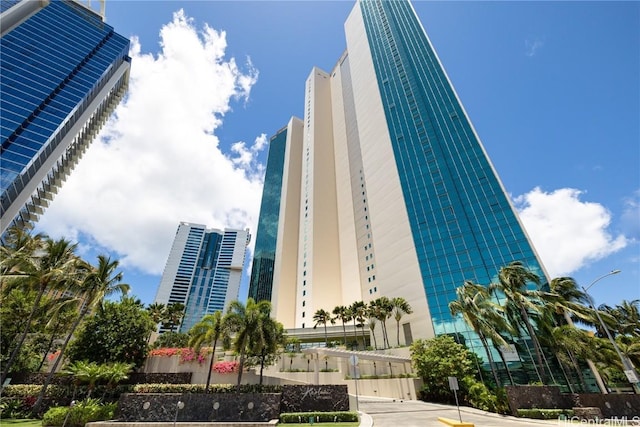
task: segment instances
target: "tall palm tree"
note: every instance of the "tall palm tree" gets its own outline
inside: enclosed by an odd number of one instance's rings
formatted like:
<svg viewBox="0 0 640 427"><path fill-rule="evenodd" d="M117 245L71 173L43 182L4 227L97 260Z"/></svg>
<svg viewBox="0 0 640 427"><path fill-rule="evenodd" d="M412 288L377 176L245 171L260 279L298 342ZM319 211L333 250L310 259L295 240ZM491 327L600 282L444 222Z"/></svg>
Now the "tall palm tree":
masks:
<svg viewBox="0 0 640 427"><path fill-rule="evenodd" d="M45 380L37 400L33 407L32 411L33 415L38 413L47 389L51 382L60 362L63 360L65 351L73 335L84 318L97 307L101 307L104 298L112 295L118 293L125 295L129 292L130 287L128 284L122 283L123 273L117 271L119 264L118 260L111 260L108 256L102 255L98 255L98 265L94 267L86 263L82 263L82 267L78 269L85 271L80 288L82 291L82 306L80 313L61 347L59 356L56 360Z"/></svg>
<svg viewBox="0 0 640 427"><path fill-rule="evenodd" d="M411 307L409 303L402 297L393 297L391 301L393 316L396 321L397 325L397 343L398 347L400 346L399 333L400 320L401 320L404 314L412 314L413 312Z"/></svg>
<svg viewBox="0 0 640 427"><path fill-rule="evenodd" d="M237 384L238 389L240 387L246 354L254 346L252 340L263 334L266 321L270 316L271 304L265 300L257 302L251 298L247 298L246 305L238 300L232 301L229 305L227 312L224 317L223 323L230 333L234 334L233 341L233 348L240 356L240 360Z"/></svg>
<svg viewBox="0 0 640 427"><path fill-rule="evenodd" d="M347 347L347 339L346 328L345 324L351 320L350 313L349 309L346 306L340 305L335 307L332 311L335 320L340 320L342 323L344 338L344 346Z"/></svg>
<svg viewBox="0 0 640 427"><path fill-rule="evenodd" d="M378 321L374 314L370 311L368 309L367 314L367 320L370 331L374 341L374 349L378 351L377 342L377 341L375 333L375 329Z"/></svg>
<svg viewBox="0 0 640 427"><path fill-rule="evenodd" d="M323 309L318 309L315 313L313 317L314 325L314 329L319 325L324 325L325 345L327 348L328 346L327 323L329 322L334 325L335 321L329 312Z"/></svg>
<svg viewBox="0 0 640 427"><path fill-rule="evenodd" d="M357 301L348 306L351 313L352 319L354 323L354 335L356 339L356 345L358 344L358 340L357 331L358 326L362 327L363 325L366 314L366 304L362 301ZM363 350L366 346L364 335L364 329L363 331Z"/></svg>
<svg viewBox="0 0 640 427"><path fill-rule="evenodd" d="M34 248L33 243L27 243L23 245L29 246L30 250L18 254L15 263L3 277L3 287L19 286L28 289L34 289L37 293L30 314L26 321L26 325L19 338L3 370L0 380L0 384L3 384L13 365L29 332L34 316L39 309L42 297L51 290L62 289L67 286L74 276L73 272L78 263L78 258L75 254L76 245L64 239L54 240L48 238L40 248Z"/></svg>
<svg viewBox="0 0 640 427"><path fill-rule="evenodd" d="M488 289L482 285L476 284L470 281L465 281L464 284L456 289L457 299L449 303L449 308L452 315L456 315L460 314L464 320L478 335L488 357L489 363L495 382L498 387L502 385L499 379L497 371L488 340L490 340L496 345L506 345L504 338L500 335L499 331L508 329L507 321L500 315L500 307L491 301L490 295ZM503 361L507 370L508 371L507 363Z"/></svg>
<svg viewBox="0 0 640 427"><path fill-rule="evenodd" d="M222 338L224 328L221 311L216 311L212 314L208 314L203 317L200 322L196 323L189 332L190 336L189 346L194 348L196 354L199 354L202 344L207 343L207 344L212 343L212 352L208 372L205 390L205 393L209 391L211 377L214 363L215 363L215 354L217 342Z"/></svg>
<svg viewBox="0 0 640 427"><path fill-rule="evenodd" d="M526 268L522 262L515 261L501 268L498 275L499 282L490 285L488 289L501 291L505 296L504 309L506 317L512 325L515 331L519 331L522 328L526 329L529 338L533 345L537 361L532 364L535 368L541 382L545 383L543 377L547 377L543 360L543 355L540 344L534 331L530 314L538 312L540 308L539 302L531 298L528 289L528 284L540 285L540 277Z"/></svg>
<svg viewBox="0 0 640 427"><path fill-rule="evenodd" d="M577 370L583 389L586 387L582 372L578 365L579 354L586 354L581 335L582 330L571 331L562 336L562 331L566 332L566 328L561 328L564 323L575 329L574 321L594 327L600 323L594 311L590 306L589 298L572 277L559 277L551 280L548 291L533 291L528 293L533 296L539 298L543 303L543 311L547 319L546 325L539 325L548 332L542 335L551 339L551 346L558 351L554 351L560 364L568 364ZM605 385L596 366L590 358L586 357L584 360L592 371L603 394L607 392Z"/></svg>
<svg viewBox="0 0 640 427"><path fill-rule="evenodd" d="M263 370L268 357L277 354L279 348L284 346L286 342L286 336L283 325L268 315L262 322L262 327L254 330L250 341L251 353L259 358L260 362L260 374L259 385L263 385Z"/></svg>
<svg viewBox="0 0 640 427"><path fill-rule="evenodd" d="M383 348L389 348L390 346L386 325L386 321L392 316L392 311L393 309L391 300L387 296L382 296L370 302L370 307L373 307L375 314L376 319L381 323L383 339Z"/></svg>

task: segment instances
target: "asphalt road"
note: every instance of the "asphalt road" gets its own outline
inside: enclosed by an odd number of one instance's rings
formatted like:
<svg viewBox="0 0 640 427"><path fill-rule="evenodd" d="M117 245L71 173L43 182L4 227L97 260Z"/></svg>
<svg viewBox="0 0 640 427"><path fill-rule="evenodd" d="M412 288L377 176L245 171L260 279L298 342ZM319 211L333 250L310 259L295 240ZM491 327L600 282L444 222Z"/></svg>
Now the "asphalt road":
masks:
<svg viewBox="0 0 640 427"><path fill-rule="evenodd" d="M394 399L371 397L360 397L358 403L359 411L363 412L361 427L428 427L432 426L447 427L444 423L438 421L438 416L459 421L461 416L463 422L471 422L477 427L505 427L548 426L568 426L572 424L556 420L541 420L523 419L510 416L504 416L466 407L460 407L460 414L455 406L429 403L418 401L402 401Z"/></svg>

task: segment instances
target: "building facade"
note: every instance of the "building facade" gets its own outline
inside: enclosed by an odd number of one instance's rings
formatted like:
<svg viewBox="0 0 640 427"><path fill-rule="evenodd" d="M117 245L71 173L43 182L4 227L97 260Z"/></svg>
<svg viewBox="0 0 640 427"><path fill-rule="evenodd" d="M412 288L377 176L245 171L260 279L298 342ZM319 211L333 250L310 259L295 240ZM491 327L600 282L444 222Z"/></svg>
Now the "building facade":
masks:
<svg viewBox="0 0 640 427"><path fill-rule="evenodd" d="M68 0L46 1L2 1L0 5L0 71L0 138L2 142L0 172L1 208L0 235L13 225L24 227L37 220L126 92L129 78L130 60L128 56L129 40L115 32L113 28L105 23L102 16L80 2Z"/></svg>
<svg viewBox="0 0 640 427"><path fill-rule="evenodd" d="M230 302L237 299L245 262L246 249L250 239L249 230L224 229L226 230L208 229L204 225L181 222L178 227L154 302L167 305L177 303L185 305L184 316L179 326L178 332L186 332L206 315L218 311L223 311ZM163 325L159 332L166 332L167 328Z"/></svg>
<svg viewBox="0 0 640 427"><path fill-rule="evenodd" d="M485 150L416 13L409 1L359 0L345 22L346 49L330 73L314 67L307 80L301 134L291 135L282 170L298 172L283 175L274 271L271 294L275 317L287 328L312 328L314 313L361 300L368 302L382 296L406 298L414 313L403 317L397 338L395 327L388 329L390 342L410 343L415 339L447 334L462 338L467 346L486 359L482 345L463 320L450 314L448 303L456 299L456 289L467 280L486 285L496 282L499 269L516 260L546 281L546 273ZM279 240L285 231L295 238L295 242Z"/></svg>

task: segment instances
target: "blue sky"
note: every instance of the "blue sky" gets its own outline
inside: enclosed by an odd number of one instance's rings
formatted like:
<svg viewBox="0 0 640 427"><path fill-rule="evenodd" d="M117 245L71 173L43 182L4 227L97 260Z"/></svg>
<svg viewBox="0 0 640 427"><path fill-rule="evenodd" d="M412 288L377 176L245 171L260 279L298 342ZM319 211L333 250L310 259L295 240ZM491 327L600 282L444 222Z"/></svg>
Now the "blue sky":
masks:
<svg viewBox="0 0 640 427"><path fill-rule="evenodd" d="M121 104L38 224L39 231L80 241L82 253L91 261L97 253L108 253L119 260L133 294L147 304L153 301L178 223L184 220L218 228L249 228L255 234L268 139L294 115L302 117L305 79L314 65L329 71L345 49L343 24L353 5L353 1L110 1L106 5L106 19L119 33L132 39L131 85L127 99ZM623 272L603 280L589 290L598 304L640 299L640 2L457 2L415 1L414 6L505 187L551 276L572 276L584 287L615 268ZM246 297L246 280L241 289L241 298Z"/></svg>

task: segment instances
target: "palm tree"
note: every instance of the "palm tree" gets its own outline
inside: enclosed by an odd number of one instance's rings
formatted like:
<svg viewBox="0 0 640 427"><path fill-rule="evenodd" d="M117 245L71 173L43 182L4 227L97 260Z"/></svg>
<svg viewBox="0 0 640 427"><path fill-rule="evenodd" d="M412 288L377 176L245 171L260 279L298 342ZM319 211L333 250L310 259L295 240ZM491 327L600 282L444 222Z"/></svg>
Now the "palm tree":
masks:
<svg viewBox="0 0 640 427"><path fill-rule="evenodd" d="M378 351L377 344L377 340L375 334L375 328L377 324L377 320L375 316L370 312L372 311L368 311L367 314L368 325L372 336L374 341L374 349Z"/></svg>
<svg viewBox="0 0 640 427"><path fill-rule="evenodd" d="M376 319L380 322L382 327L383 343L383 348L389 348L390 346L386 325L386 320L390 318L392 314L392 304L390 299L386 296L382 296L370 302L370 307L373 307L375 314Z"/></svg>
<svg viewBox="0 0 640 427"><path fill-rule="evenodd" d="M23 248L29 248L23 252L17 252L10 270L3 275L3 289L6 285L9 288L16 285L29 289L34 289L37 293L25 327L17 341L15 346L9 358L4 367L0 380L0 384L3 384L13 365L29 332L34 316L39 309L42 297L49 291L64 288L74 277L73 272L78 262L78 257L74 254L77 245L63 239L56 240L46 239L42 246L35 246L35 242L22 242Z"/></svg>
<svg viewBox="0 0 640 427"><path fill-rule="evenodd" d="M87 383L87 393L86 398L89 399L97 381L103 377L104 371L104 367L95 362L75 361L68 366L63 372L64 374L72 376L76 384Z"/></svg>
<svg viewBox="0 0 640 427"><path fill-rule="evenodd" d="M500 269L498 276L499 283L490 284L489 289L501 291L505 295L504 309L505 315L515 331L525 328L533 345L537 360L537 365L534 361L533 365L539 377L539 380L544 383L543 379L546 375L541 347L534 330L531 321L530 313L534 313L539 312L540 306L539 302L531 298L526 286L530 283L540 286L540 278L534 273L530 271L520 261L515 261Z"/></svg>
<svg viewBox="0 0 640 427"><path fill-rule="evenodd" d="M349 310L351 314L354 325L354 335L356 339L356 346L358 345L358 341L357 330L358 326L363 327L364 319L366 315L366 306L363 301L356 301L349 306ZM364 335L364 330L363 333L363 350L366 346Z"/></svg>
<svg viewBox="0 0 640 427"><path fill-rule="evenodd" d="M413 312L411 307L409 303L402 297L394 297L391 301L392 311L397 324L397 343L398 347L400 346L399 335L399 329L400 321L404 314L412 314Z"/></svg>
<svg viewBox="0 0 640 427"><path fill-rule="evenodd" d="M214 363L215 363L215 354L217 342L222 337L224 329L223 330L222 311L216 311L212 314L208 314L203 317L200 322L196 323L192 328L189 333L191 337L190 339L189 346L193 348L198 355L203 343L212 343L212 353L208 371L205 392L209 391L211 377Z"/></svg>
<svg viewBox="0 0 640 427"><path fill-rule="evenodd" d="M166 315L165 319L168 324L170 332L174 332L174 328L179 326L184 316L185 305L181 303L172 303L167 305L166 310Z"/></svg>
<svg viewBox="0 0 640 427"><path fill-rule="evenodd" d="M332 312L335 320L340 320L342 323L344 338L344 346L347 347L347 340L346 329L345 324L351 320L349 309L345 306L341 305L335 307Z"/></svg>
<svg viewBox="0 0 640 427"><path fill-rule="evenodd" d="M327 348L328 346L327 325L327 321L334 325L335 321L331 316L331 313L322 309L318 309L315 313L313 317L314 325L314 329L319 325L324 325L325 345Z"/></svg>
<svg viewBox="0 0 640 427"><path fill-rule="evenodd" d="M457 299L449 303L449 308L452 315L456 315L460 314L464 320L478 335L488 357L489 363L495 382L498 387L502 385L499 379L492 353L489 347L488 339L496 345L506 345L506 342L499 332L508 328L507 321L500 315L500 307L491 301L489 292L487 288L481 285L466 280L464 284L456 289ZM507 372L509 372L506 362L503 360Z"/></svg>
<svg viewBox="0 0 640 427"><path fill-rule="evenodd" d="M224 316L223 323L230 333L235 334L233 338L233 348L240 356L240 360L237 385L240 388L246 353L254 346L252 340L263 334L265 326L265 320L270 318L271 305L268 301L264 300L257 302L252 298L248 298L245 306L238 300L232 301L229 305L226 315Z"/></svg>
<svg viewBox="0 0 640 427"><path fill-rule="evenodd" d="M132 363L118 362L114 362L103 366L103 371L101 379L108 381L102 396L102 401L105 398L107 391L115 388L118 383L129 378L129 375L135 365Z"/></svg>
<svg viewBox="0 0 640 427"><path fill-rule="evenodd" d="M131 287L127 284L121 283L123 276L122 272L116 272L119 264L117 260L111 261L110 258L104 255L99 255L97 268L86 263L82 263L82 268L85 272L81 285L83 302L80 313L61 347L59 355L46 378L39 395L32 409L32 414L37 414L39 410L46 392L47 388L51 382L59 364L63 359L64 353L72 336L80 324L88 314L97 307L101 307L104 298L116 293L126 295Z"/></svg>
<svg viewBox="0 0 640 427"><path fill-rule="evenodd" d="M576 369L584 390L585 384L582 372L578 365L575 353L586 354L581 336L582 330L566 332L565 328L561 328L564 323L575 329L574 321L592 326L601 325L590 305L589 297L579 287L576 281L570 277L559 277L551 280L548 292L540 291L529 292L532 296L537 297L544 303L543 308L544 313L551 311L547 316L547 325L539 325L547 330L546 336L552 339L551 347L558 349L555 353L560 365L568 363ZM592 371L603 394L607 392L604 383L596 366L590 358L586 357L584 360ZM567 333L563 337L561 330Z"/></svg>
<svg viewBox="0 0 640 427"><path fill-rule="evenodd" d="M283 325L271 317L268 316L263 319L262 327L255 329L250 341L252 355L256 355L260 360L260 376L259 385L263 385L263 372L266 361L271 356L277 354L279 348L285 345L286 341L286 336Z"/></svg>

